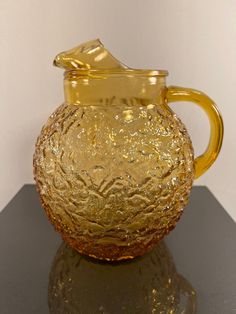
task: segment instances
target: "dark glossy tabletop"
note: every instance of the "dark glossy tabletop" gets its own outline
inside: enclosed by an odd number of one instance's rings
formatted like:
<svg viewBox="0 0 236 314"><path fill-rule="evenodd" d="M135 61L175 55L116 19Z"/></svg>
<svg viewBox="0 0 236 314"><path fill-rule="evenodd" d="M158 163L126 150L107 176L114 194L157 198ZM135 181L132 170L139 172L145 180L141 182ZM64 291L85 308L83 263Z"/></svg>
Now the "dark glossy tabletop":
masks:
<svg viewBox="0 0 236 314"><path fill-rule="evenodd" d="M232 314L236 312L236 225L206 187L193 187L190 202L174 231L151 252L142 257L129 262L110 264L95 261L80 255L65 245L48 221L41 207L34 185L25 185L16 195L0 214L0 313L21 314L47 313L54 314L71 314L75 313L84 314L106 313L117 314L155 313L170 314L178 313L221 314Z"/></svg>

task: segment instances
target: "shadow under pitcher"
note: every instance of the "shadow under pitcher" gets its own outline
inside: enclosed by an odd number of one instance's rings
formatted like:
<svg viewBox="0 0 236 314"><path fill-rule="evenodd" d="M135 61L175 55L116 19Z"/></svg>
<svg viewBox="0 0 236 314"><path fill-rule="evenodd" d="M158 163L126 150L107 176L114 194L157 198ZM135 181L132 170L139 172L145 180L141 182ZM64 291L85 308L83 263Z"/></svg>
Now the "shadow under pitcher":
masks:
<svg viewBox="0 0 236 314"><path fill-rule="evenodd" d="M68 244L81 253L103 260L117 260L128 259L143 255L175 227L188 200L193 180L203 174L213 163L219 154L223 137L223 125L222 118L214 102L205 94L196 90L174 86L166 87L166 77L168 72L164 70L145 70L129 68L114 58L99 40L93 40L56 56L53 64L65 69L64 81L65 101L48 119L37 140L33 163L35 180L42 204L50 220ZM184 125L170 108L168 102L189 101L200 106L207 113L210 123L210 139L206 151L195 159L191 141Z"/></svg>

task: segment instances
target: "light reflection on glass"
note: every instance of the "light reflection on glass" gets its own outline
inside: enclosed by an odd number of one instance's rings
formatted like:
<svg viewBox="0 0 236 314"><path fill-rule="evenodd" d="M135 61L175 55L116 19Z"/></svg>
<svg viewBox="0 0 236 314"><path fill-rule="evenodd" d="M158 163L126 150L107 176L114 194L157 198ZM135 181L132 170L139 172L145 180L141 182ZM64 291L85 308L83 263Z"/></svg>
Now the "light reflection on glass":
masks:
<svg viewBox="0 0 236 314"><path fill-rule="evenodd" d="M95 57L94 60L96 62L98 62L102 60L107 57L108 53L107 51L104 51L102 52Z"/></svg>
<svg viewBox="0 0 236 314"><path fill-rule="evenodd" d="M154 85L157 84L157 79L154 75L153 77L150 77L148 78L150 85Z"/></svg>

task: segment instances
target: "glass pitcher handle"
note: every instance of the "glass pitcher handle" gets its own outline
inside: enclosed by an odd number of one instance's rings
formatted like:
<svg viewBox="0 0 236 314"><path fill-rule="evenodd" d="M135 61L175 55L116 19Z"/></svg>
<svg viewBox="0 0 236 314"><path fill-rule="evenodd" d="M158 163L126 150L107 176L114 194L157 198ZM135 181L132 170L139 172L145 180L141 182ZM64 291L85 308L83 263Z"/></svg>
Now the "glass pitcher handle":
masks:
<svg viewBox="0 0 236 314"><path fill-rule="evenodd" d="M199 106L207 113L209 119L210 125L210 139L206 151L201 155L194 160L195 168L195 179L201 176L205 172L207 171L209 167L213 164L217 157L220 151L222 145L223 135L224 130L222 117L217 107L213 101L205 94L197 90L186 88L174 86L169 86L167 90L166 98L167 102L188 101L196 103Z"/></svg>

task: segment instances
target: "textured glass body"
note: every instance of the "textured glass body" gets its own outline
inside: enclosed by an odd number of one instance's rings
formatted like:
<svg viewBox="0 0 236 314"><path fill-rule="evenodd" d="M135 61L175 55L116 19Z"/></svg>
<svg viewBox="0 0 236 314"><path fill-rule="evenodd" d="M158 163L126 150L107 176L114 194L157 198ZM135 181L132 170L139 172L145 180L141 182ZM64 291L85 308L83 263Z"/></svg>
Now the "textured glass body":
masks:
<svg viewBox="0 0 236 314"><path fill-rule="evenodd" d="M112 106L84 106L63 105L53 114L43 129L37 144L35 164L39 187L44 206L49 216L66 239L81 252L101 258L107 258L118 259L141 254L174 227L180 216L182 208L186 205L194 174L193 165L193 154L190 140L183 125L175 116L157 105L152 105L150 109L136 105L131 109L125 105L120 104Z"/></svg>
<svg viewBox="0 0 236 314"><path fill-rule="evenodd" d="M97 42L88 43L56 57L55 64L66 68L64 84L65 88L65 102L51 116L43 128L37 141L34 159L34 169L36 181L43 205L52 223L70 245L80 252L100 259L115 260L127 259L143 254L148 250L175 226L187 201L194 178L202 173L212 164L219 152L222 140L223 124L215 105L207 96L197 91L173 87L167 89L165 83L166 71L154 71L132 70L119 63ZM167 101L192 100L203 106L211 119L211 137L207 151L194 161L192 145L184 125L169 108ZM94 68L99 60L102 69ZM106 66L113 66L110 70ZM87 67L90 59L90 68Z"/></svg>

